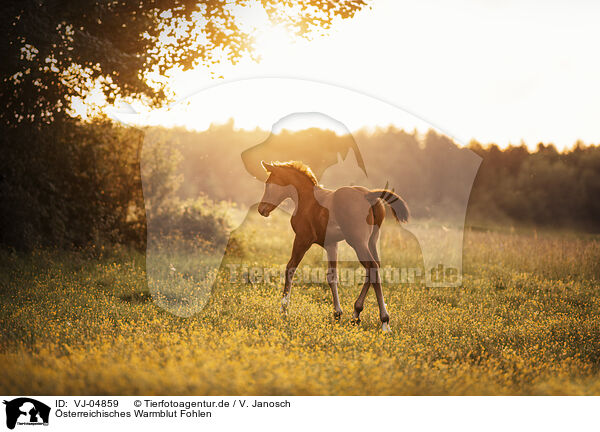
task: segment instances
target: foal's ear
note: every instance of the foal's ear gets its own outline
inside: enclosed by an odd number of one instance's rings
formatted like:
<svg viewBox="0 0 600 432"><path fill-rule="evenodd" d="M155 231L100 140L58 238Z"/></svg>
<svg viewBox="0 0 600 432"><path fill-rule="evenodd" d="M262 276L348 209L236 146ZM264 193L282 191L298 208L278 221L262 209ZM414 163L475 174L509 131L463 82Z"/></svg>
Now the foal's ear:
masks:
<svg viewBox="0 0 600 432"><path fill-rule="evenodd" d="M270 164L265 162L266 161L261 161L261 164L264 169L268 172L272 172L273 168L274 168L273 165Z"/></svg>

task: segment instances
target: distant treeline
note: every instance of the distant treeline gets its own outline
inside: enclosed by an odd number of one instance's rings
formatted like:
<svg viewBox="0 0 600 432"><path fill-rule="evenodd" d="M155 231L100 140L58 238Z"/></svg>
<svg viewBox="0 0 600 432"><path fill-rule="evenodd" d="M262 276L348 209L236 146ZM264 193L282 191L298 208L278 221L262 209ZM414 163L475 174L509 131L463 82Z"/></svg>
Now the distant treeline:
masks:
<svg viewBox="0 0 600 432"><path fill-rule="evenodd" d="M246 169L259 177L261 159L270 160L300 159L309 164L320 179L327 177L327 169L339 165L337 154L353 162L342 162L344 168L335 173L352 170L357 183L372 187L392 186L407 199L414 217L443 217L439 210L454 209L453 204L462 200L461 192L472 188L468 204L467 223L476 225L493 223L581 229L589 231L600 231L600 147L579 142L568 150L559 153L554 146L540 143L532 153L524 144L501 149L495 144L469 143L468 150L460 147L448 137L431 130L423 134L390 128L369 133L362 131L352 136L339 136L328 130L311 129L297 132L284 131L274 137L263 131L235 130L231 124L216 126L205 132L195 132L182 129L172 129L167 132L183 157L180 172L184 178L178 194L188 198L204 193L217 200L241 201L251 205L258 198L253 188L227 187L230 183L222 178L241 157ZM473 153L481 156L481 163L473 182L469 176L460 177L474 162ZM362 175L353 155L355 143L366 164L367 176ZM439 202L449 202L444 207Z"/></svg>
<svg viewBox="0 0 600 432"><path fill-rule="evenodd" d="M597 232L600 230L600 146L586 146L578 141L571 149L559 153L553 145L539 144L534 152L529 152L525 146L511 146L501 151L496 144L484 146L474 140L468 146L483 158L471 195L468 216L468 221L474 222L478 219L529 225L580 229Z"/></svg>
<svg viewBox="0 0 600 432"><path fill-rule="evenodd" d="M260 159L281 160L301 159L312 167L319 178L330 183L364 184L369 187L393 186L408 202L414 218L443 217L445 211L460 214L464 191L473 182L467 172L473 164L473 152L483 158L472 187L467 214L467 225L505 224L571 228L592 231L600 231L600 147L577 144L569 151L559 152L552 146L539 145L533 153L522 145L501 150L496 146L471 142L468 149L458 147L450 138L432 131L423 134L390 128L341 137L328 130L311 129L297 132L283 131L274 137L261 130L235 130L232 123L212 127L203 133L180 129L149 128L143 131L116 126L108 122L82 124L74 121L60 124L21 126L5 130L1 137L3 155L0 168L0 243L20 249L38 246L75 247L127 244L143 247L146 239L146 214L144 202L153 216L167 220L182 233L195 232L206 241L225 241L221 231L227 227L217 202L225 200L250 205L260 200L262 173Z"/></svg>

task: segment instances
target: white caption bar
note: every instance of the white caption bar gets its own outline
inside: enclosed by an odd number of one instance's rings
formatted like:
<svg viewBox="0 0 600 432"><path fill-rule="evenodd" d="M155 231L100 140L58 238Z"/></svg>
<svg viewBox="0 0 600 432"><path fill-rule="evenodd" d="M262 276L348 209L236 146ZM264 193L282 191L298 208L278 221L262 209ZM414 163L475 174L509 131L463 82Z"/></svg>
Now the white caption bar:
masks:
<svg viewBox="0 0 600 432"><path fill-rule="evenodd" d="M179 431L218 430L233 430L290 431L314 428L321 430L383 430L445 430L477 431L536 430L581 430L597 424L595 413L600 405L600 397L259 397L161 397L134 397L90 396L72 397L36 396L4 396L5 405L1 407L3 427L20 432L81 431L130 431L135 430L160 431L174 428Z"/></svg>

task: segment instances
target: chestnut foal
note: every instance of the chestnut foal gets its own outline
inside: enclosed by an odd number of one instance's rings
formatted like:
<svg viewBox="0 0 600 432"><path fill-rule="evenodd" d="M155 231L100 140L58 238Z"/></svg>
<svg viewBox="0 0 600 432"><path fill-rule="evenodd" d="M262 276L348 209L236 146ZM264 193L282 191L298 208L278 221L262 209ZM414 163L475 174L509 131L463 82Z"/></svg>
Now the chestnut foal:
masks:
<svg viewBox="0 0 600 432"><path fill-rule="evenodd" d="M339 319L342 313L337 290L337 243L344 239L355 251L359 260L366 270L366 278L354 307L353 319L359 323L369 285L372 285L376 294L383 331L390 331L389 318L383 296L379 270L380 262L377 250L377 243L380 228L385 216L385 208L382 201L388 204L398 222L407 222L409 214L408 208L402 198L393 192L385 189L372 191L360 186L342 187L334 191L320 187L316 178L309 167L298 161L267 163L263 161L262 165L269 174L265 184L265 191L257 210L262 216L266 217L287 198L291 198L296 206L290 223L296 235L293 244L291 257L286 267L285 282L281 307L283 313L287 313L293 276L301 260L312 244L318 244L326 250L328 262L327 280L332 292L335 318Z"/></svg>

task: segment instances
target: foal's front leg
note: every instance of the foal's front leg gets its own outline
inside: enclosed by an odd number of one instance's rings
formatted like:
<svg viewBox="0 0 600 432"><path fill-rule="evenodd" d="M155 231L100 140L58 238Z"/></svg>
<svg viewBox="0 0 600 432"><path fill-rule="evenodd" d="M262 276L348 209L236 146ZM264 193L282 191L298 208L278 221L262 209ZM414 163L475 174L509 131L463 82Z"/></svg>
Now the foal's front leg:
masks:
<svg viewBox="0 0 600 432"><path fill-rule="evenodd" d="M281 306L281 311L283 314L287 314L287 308L289 304L292 281L295 272L304 255L309 248L311 244L304 241L299 240L297 235L294 240L291 257L286 267L285 278L285 283L283 291L283 296Z"/></svg>
<svg viewBox="0 0 600 432"><path fill-rule="evenodd" d="M329 285L331 289L333 299L334 311L334 317L337 321L341 316L343 312L339 301L338 290L337 260L338 243L334 243L325 246L327 254L328 263L327 280Z"/></svg>

